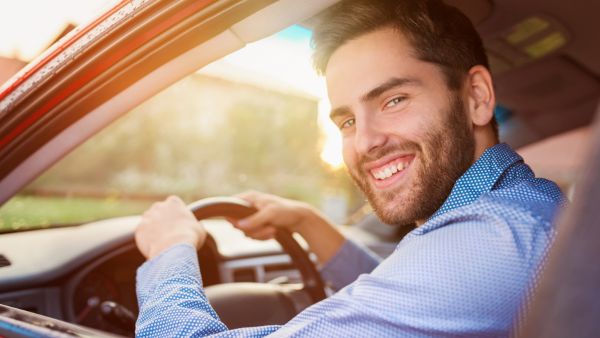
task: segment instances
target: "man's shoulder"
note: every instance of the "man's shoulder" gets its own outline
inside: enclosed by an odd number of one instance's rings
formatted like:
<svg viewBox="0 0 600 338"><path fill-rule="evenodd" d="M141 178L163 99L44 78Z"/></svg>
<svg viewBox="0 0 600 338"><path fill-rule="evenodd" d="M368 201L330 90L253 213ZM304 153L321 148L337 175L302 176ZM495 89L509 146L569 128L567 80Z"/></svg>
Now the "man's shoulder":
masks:
<svg viewBox="0 0 600 338"><path fill-rule="evenodd" d="M522 193L535 195L535 189L516 185L504 191L493 191L483 194L475 201L432 218L409 233L400 243L393 255L383 262L379 270L393 270L400 266L418 271L429 268L428 275L432 276L436 270L442 276L454 275L459 281L461 274L489 274L494 276L493 281L482 282L481 287L486 287L497 282L503 276L512 276L513 288L522 288L524 284L535 272L554 236L553 217L559 206L559 200L548 197L537 196L526 198L517 195Z"/></svg>
<svg viewBox="0 0 600 338"><path fill-rule="evenodd" d="M444 213L429 220L426 224L436 228L468 220L472 221L490 219L502 220L507 223L527 224L532 223L551 223L560 207L567 202L562 193L556 184L548 180L540 178L528 178L519 180L513 180L514 184L502 186L483 193L472 202Z"/></svg>
<svg viewBox="0 0 600 338"><path fill-rule="evenodd" d="M494 189L481 195L473 204L473 208L478 208L489 209L489 212L499 213L508 217L517 217L526 218L531 217L545 223L553 221L559 208L567 202L559 187L553 182L549 180L541 178L528 178L519 181L512 185Z"/></svg>
<svg viewBox="0 0 600 338"><path fill-rule="evenodd" d="M532 247L545 247L551 240L554 234L553 222L558 211L565 200L558 187L548 180L534 178L523 180L513 185L491 190L482 194L475 201L442 214L431 219L422 226L413 231L414 235L420 235L436 233L448 238L447 234L451 233L460 238L472 236L479 238L510 238L515 243L538 243Z"/></svg>
<svg viewBox="0 0 600 338"><path fill-rule="evenodd" d="M515 244L524 245L536 251L548 245L551 241L555 233L554 221L557 214L566 201L557 185L545 179L534 178L524 180L510 186L492 190L483 194L473 202L450 212L446 215L447 219L440 219L441 227L451 228L457 224L460 229L460 224L473 223L478 225L479 234L483 236L487 234L494 236L501 232L510 236Z"/></svg>

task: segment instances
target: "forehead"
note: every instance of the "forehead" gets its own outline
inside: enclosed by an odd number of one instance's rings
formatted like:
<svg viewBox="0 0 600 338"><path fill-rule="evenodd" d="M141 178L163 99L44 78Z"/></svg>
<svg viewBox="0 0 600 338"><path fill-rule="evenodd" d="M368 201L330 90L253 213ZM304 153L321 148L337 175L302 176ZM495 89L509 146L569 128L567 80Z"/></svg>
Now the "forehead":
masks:
<svg viewBox="0 0 600 338"><path fill-rule="evenodd" d="M442 80L442 74L436 65L418 59L411 43L401 32L392 28L384 28L360 36L347 42L338 48L331 56L325 72L330 99L333 104L341 100L340 95L347 97L359 97L392 78L410 78L417 79L424 83L432 81Z"/></svg>
<svg viewBox="0 0 600 338"><path fill-rule="evenodd" d="M388 27L367 33L361 35L344 43L333 52L330 58L325 71L326 77L330 77L340 72L344 72L351 68L361 67L366 72L372 72L389 65L391 63L401 65L412 60L416 61L414 50L405 35L393 28Z"/></svg>

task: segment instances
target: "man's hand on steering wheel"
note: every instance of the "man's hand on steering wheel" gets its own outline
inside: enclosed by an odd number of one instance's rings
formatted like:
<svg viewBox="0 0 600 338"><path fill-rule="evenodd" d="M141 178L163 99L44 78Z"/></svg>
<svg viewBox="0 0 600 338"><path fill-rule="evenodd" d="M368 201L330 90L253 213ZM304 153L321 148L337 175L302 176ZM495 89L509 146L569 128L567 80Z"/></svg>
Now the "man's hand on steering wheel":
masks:
<svg viewBox="0 0 600 338"><path fill-rule="evenodd" d="M164 201L155 203L143 214L142 219L135 233L135 240L139 250L147 259L151 259L170 247L177 244L188 243L197 248L202 247L207 236L206 231L200 222L198 222L192 213L183 201L179 197L171 196Z"/></svg>
<svg viewBox="0 0 600 338"><path fill-rule="evenodd" d="M233 225L242 231L248 236L255 239L266 239L273 238L277 228L284 228L290 232L297 232L304 238L321 263L327 262L337 251L341 247L345 240L343 236L317 209L305 203L255 191L250 191L235 196L250 202L258 211L252 215L241 220L228 219Z"/></svg>
<svg viewBox="0 0 600 338"><path fill-rule="evenodd" d="M308 204L297 201L285 199L278 196L253 191L249 191L236 195L236 197L246 200L254 206L258 211L252 215L241 220L228 219L234 226L244 232L245 235L254 239L263 240L273 238L277 228L284 228L291 232L300 232L305 227L310 225L308 224L313 212Z"/></svg>

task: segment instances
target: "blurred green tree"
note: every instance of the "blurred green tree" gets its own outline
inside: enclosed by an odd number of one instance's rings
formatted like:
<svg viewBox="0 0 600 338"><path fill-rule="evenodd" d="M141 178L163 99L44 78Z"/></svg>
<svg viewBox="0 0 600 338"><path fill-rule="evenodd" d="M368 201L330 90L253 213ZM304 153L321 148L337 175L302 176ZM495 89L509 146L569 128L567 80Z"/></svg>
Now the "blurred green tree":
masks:
<svg viewBox="0 0 600 338"><path fill-rule="evenodd" d="M272 91L241 83L195 74L175 84L146 102L82 145L28 187L31 191L47 190L76 195L84 191L99 195L155 195L178 194L189 200L205 196L233 194L248 189L256 189L310 202L319 206L323 189L333 188L350 197L355 193L346 176L333 178L333 174L319 158L321 136L317 123L317 100L287 93Z"/></svg>

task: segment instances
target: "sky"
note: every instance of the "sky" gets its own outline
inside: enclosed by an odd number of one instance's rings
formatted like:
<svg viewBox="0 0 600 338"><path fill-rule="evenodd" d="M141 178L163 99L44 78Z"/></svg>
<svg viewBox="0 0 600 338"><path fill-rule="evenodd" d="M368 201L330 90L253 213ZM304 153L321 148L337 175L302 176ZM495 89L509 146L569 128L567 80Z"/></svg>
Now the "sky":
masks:
<svg viewBox="0 0 600 338"><path fill-rule="evenodd" d="M120 0L0 0L0 56L9 57L15 57L25 61L29 61L43 51L63 30L68 23L80 24L93 20L100 12L117 4Z"/></svg>

